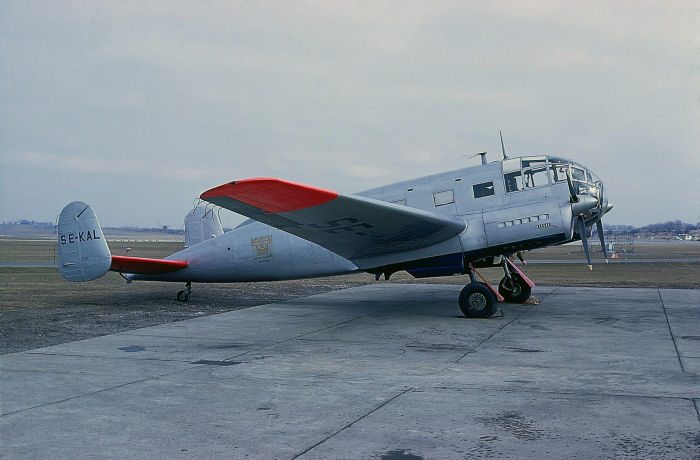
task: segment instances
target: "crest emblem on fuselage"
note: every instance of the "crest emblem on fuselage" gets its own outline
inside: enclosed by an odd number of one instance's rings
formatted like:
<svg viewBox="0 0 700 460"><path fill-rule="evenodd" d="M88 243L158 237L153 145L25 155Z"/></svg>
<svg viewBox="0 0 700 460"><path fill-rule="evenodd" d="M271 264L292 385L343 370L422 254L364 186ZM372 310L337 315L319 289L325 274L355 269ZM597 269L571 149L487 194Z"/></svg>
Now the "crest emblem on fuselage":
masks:
<svg viewBox="0 0 700 460"><path fill-rule="evenodd" d="M273 247L272 242L272 235L266 235L253 238L251 238L251 246L253 254L253 258L260 263L271 261L274 257Z"/></svg>

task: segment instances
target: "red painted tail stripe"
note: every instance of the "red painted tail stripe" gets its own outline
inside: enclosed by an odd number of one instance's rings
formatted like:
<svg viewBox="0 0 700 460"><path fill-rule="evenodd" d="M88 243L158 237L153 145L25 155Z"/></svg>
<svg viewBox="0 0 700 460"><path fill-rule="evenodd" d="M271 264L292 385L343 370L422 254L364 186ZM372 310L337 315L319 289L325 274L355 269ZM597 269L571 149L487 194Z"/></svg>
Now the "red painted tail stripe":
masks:
<svg viewBox="0 0 700 460"><path fill-rule="evenodd" d="M189 264L185 261L155 259L121 256L117 256L113 255L111 263L110 270L126 273L141 274L156 274L169 273L184 268Z"/></svg>
<svg viewBox="0 0 700 460"><path fill-rule="evenodd" d="M279 213L299 210L325 203L339 197L337 192L306 185L273 178L254 178L228 183L208 190L201 195L202 199L225 196L265 211L269 213Z"/></svg>

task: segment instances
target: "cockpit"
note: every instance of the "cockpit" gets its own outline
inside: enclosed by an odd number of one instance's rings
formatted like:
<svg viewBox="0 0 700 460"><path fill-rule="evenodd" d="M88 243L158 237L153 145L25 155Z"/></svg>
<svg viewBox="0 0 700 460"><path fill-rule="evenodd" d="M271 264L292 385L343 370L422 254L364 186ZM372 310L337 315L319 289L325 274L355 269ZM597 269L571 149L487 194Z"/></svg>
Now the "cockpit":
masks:
<svg viewBox="0 0 700 460"><path fill-rule="evenodd" d="M574 191L578 194L585 194L599 198L602 188L602 181L588 169L572 161L560 158L544 156L505 159L503 163L503 172L506 192L514 192L566 181L569 174Z"/></svg>
<svg viewBox="0 0 700 460"><path fill-rule="evenodd" d="M507 194L568 181L570 191L574 196L585 195L596 198L598 202L597 211L591 211L599 216L607 212L608 204L603 195L603 183L595 174L585 167L573 161L561 158L546 156L527 156L529 157L512 158L503 160L503 174L506 194Z"/></svg>

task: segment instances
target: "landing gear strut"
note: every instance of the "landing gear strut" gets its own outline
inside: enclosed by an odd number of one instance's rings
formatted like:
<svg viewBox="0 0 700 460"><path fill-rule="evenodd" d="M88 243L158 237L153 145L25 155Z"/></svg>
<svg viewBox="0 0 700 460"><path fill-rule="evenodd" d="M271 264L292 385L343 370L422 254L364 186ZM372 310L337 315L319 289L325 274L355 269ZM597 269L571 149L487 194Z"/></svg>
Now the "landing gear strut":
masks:
<svg viewBox="0 0 700 460"><path fill-rule="evenodd" d="M192 290L191 282L187 282L185 286L185 289L178 292L177 295L177 300L183 302L187 302L189 301Z"/></svg>
<svg viewBox="0 0 700 460"><path fill-rule="evenodd" d="M517 266L504 255L501 262L505 275L501 280L497 292L481 274L476 271L471 264L468 264L468 273L471 282L461 290L459 298L459 306L464 315L468 317L489 318L499 309L498 303L504 301L510 303L525 303L531 299L531 290L534 284ZM479 276L483 282L476 282L475 274ZM534 305L538 301L533 298Z"/></svg>
<svg viewBox="0 0 700 460"><path fill-rule="evenodd" d="M499 282L498 291L507 303L523 303L531 296L531 288L518 272L510 272L506 258L504 255L502 263L505 275Z"/></svg>

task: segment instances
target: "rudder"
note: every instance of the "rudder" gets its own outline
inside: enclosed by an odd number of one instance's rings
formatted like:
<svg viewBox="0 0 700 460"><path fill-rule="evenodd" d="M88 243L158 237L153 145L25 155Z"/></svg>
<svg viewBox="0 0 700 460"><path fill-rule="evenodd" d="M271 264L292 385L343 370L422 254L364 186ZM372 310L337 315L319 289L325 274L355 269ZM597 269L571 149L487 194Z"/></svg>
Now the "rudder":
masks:
<svg viewBox="0 0 700 460"><path fill-rule="evenodd" d="M77 201L65 206L61 212L58 223L58 238L57 265L60 273L67 281L78 282L93 280L100 277L109 271L111 263L111 254L96 216L90 206L83 202Z"/></svg>

